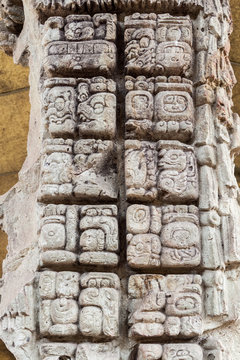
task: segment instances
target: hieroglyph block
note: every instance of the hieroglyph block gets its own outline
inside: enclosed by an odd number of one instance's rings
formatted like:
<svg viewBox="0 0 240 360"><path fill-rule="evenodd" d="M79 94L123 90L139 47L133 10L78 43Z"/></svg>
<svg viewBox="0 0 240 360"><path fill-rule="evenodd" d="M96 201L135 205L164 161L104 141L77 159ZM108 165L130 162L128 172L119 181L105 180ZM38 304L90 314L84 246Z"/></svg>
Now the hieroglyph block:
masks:
<svg viewBox="0 0 240 360"><path fill-rule="evenodd" d="M45 22L43 32L42 43L44 46L44 56L43 67L49 76L62 75L83 75L87 72L92 75L97 74L109 74L114 71L116 64L116 47L114 43L116 36L116 24L117 20L116 15L105 13L103 14L97 14L92 17L89 15L70 15L65 18L59 17L51 17Z"/></svg>
<svg viewBox="0 0 240 360"><path fill-rule="evenodd" d="M57 200L59 201L73 198L78 199L117 199L117 176L116 153L116 147L112 141L106 141L91 139L84 139L73 142L73 140L55 139L47 139L44 144L44 153L42 160L41 172L42 182L40 190L39 199L45 201Z"/></svg>
<svg viewBox="0 0 240 360"><path fill-rule="evenodd" d="M84 342L78 345L73 343L44 343L40 345L40 359L43 360L55 359L80 360L84 359L85 360L120 360L120 350L118 346L114 342L100 343L90 343Z"/></svg>
<svg viewBox="0 0 240 360"><path fill-rule="evenodd" d="M153 13L149 14L142 14L137 13L125 17L125 40L126 46L125 50L126 60L126 69L129 74L162 75L177 75L189 77L192 75L193 58L192 41L192 23L189 17L174 17L167 14L158 15Z"/></svg>
<svg viewBox="0 0 240 360"><path fill-rule="evenodd" d="M181 203L197 200L199 192L198 187L198 174L196 161L193 146L185 145L177 141L160 141L156 143L133 140L127 140L125 143L125 177L127 197L129 201L151 201L160 198L166 202Z"/></svg>
<svg viewBox="0 0 240 360"><path fill-rule="evenodd" d="M162 345L158 344L139 344L136 360L180 360L184 359L199 360L203 360L203 352L201 347L196 344L192 344L183 343L179 344L166 344Z"/></svg>
<svg viewBox="0 0 240 360"><path fill-rule="evenodd" d="M201 276L197 275L170 275L166 276L149 274L147 275L133 275L129 277L128 292L130 301L129 308L129 336L136 338L158 338L163 336L176 337L181 338L199 336L202 332L202 301Z"/></svg>
<svg viewBox="0 0 240 360"><path fill-rule="evenodd" d="M89 79L59 78L53 78L46 80L44 84L43 101L44 116L50 135L54 137L73 137L78 131L79 137L91 137L105 139L110 139L114 137L116 132L116 83L112 80L100 76Z"/></svg>
<svg viewBox="0 0 240 360"><path fill-rule="evenodd" d="M114 338L118 336L119 326L120 283L117 275L109 273L87 273L80 275L79 273L66 271L62 272L44 271L40 273L39 284L39 293L41 301L39 315L40 333L45 336L71 336L79 334L89 337L108 338Z"/></svg>
<svg viewBox="0 0 240 360"><path fill-rule="evenodd" d="M143 140L150 139L161 139L187 141L191 138L193 132L194 122L194 109L192 95L192 83L190 80L176 76L172 76L168 78L163 76L159 76L155 78L148 78L141 76L134 78L130 76L126 76L125 81L126 90L128 91L125 102L126 104L126 134L128 138L138 138Z"/></svg>
<svg viewBox="0 0 240 360"><path fill-rule="evenodd" d="M116 266L118 263L118 250L119 246L118 235L117 208L115 205L106 205L72 206L50 204L41 208L42 216L40 229L39 244L41 251L41 261L42 265L62 266L70 264L74 264L78 263L86 265L93 265Z"/></svg>
<svg viewBox="0 0 240 360"><path fill-rule="evenodd" d="M128 244L127 251L127 256L128 264L134 268L143 268L156 269L160 267L194 267L200 264L201 260L200 231L199 227L198 208L193 205L179 205L175 206L171 205L161 207L141 205L130 205L127 210L127 240Z"/></svg>

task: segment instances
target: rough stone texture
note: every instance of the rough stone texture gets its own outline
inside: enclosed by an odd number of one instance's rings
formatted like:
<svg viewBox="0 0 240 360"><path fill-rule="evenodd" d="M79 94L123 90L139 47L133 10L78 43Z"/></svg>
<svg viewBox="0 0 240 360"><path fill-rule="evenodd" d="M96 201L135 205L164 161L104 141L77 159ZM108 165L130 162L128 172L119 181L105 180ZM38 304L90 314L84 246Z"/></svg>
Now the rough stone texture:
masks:
<svg viewBox="0 0 240 360"><path fill-rule="evenodd" d="M233 156L239 152L239 117L231 109L232 87L235 80L228 58L229 11L227 2L187 1L151 3L150 10L156 13L145 14L147 4L140 2L141 14L131 14L136 4L126 3L127 17L121 14L123 3L104 2L94 8L91 0L84 9L81 2L74 5L83 12L93 13L101 10L105 14L91 17L83 15L69 16L73 9L63 2L61 16L52 18L52 3L47 7L38 1L36 14L28 3L25 7L26 17L23 31L17 40L22 22L20 5L6 3L3 11L5 51L11 52L15 41L14 58L24 62L29 51L32 108L28 146L28 156L21 171L18 184L2 198L1 215L3 227L9 236L8 254L4 264L1 294L1 336L17 359L80 359L84 357L118 359L149 359L216 358L238 359L236 343L230 355L221 343L237 340L236 326L239 315L239 233L239 204L238 187L233 171ZM112 72L116 65L115 50L110 62L106 49L114 48L115 19L104 10L117 11L119 35L123 47L124 31L128 79L124 80L120 55L117 75ZM126 120L130 120L131 139L125 141L125 174L127 199L134 205L125 204L122 161L124 156L123 101L127 104ZM117 83L117 91L107 88L105 79L101 77L101 88L95 78L101 75ZM125 213L127 209L127 216L128 268L125 257ZM100 132L93 114L103 113L104 106L108 114L100 116ZM89 131L81 128L81 123L87 119ZM119 221L120 238L118 243L116 217ZM122 94L125 82L128 93L125 100ZM91 52L90 63L86 62L85 53ZM50 47L60 55L52 58ZM38 17L46 24L43 33ZM126 338L127 308L129 333ZM140 206L140 211L131 211L132 207ZM200 229L202 244L201 249L198 233ZM111 126L103 130L107 120ZM8 284L16 284L8 291ZM192 80L196 89L192 92Z"/></svg>

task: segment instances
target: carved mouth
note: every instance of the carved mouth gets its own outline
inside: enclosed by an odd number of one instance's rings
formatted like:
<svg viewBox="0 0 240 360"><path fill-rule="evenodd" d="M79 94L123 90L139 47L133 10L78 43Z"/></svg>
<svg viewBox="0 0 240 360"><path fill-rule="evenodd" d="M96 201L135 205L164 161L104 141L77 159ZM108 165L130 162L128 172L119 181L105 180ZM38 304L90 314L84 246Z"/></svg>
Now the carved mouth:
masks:
<svg viewBox="0 0 240 360"><path fill-rule="evenodd" d="M79 117L80 122L84 122L89 123L95 120L93 119L91 119L87 117L82 113L81 114L80 112Z"/></svg>

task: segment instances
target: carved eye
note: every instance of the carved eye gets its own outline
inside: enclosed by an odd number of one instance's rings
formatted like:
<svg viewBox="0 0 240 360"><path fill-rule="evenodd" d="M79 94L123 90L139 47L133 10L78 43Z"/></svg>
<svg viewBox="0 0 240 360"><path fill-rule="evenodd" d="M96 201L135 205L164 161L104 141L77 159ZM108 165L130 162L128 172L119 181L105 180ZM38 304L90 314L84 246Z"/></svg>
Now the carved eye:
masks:
<svg viewBox="0 0 240 360"><path fill-rule="evenodd" d="M55 232L51 230L51 231L48 232L48 236L52 237L55 236Z"/></svg>
<svg viewBox="0 0 240 360"><path fill-rule="evenodd" d="M97 114L99 114L103 112L104 111L104 107L102 103L95 103L93 109L94 107L94 112Z"/></svg>
<svg viewBox="0 0 240 360"><path fill-rule="evenodd" d="M178 155L176 154L172 154L170 157L171 160L176 161L178 159Z"/></svg>

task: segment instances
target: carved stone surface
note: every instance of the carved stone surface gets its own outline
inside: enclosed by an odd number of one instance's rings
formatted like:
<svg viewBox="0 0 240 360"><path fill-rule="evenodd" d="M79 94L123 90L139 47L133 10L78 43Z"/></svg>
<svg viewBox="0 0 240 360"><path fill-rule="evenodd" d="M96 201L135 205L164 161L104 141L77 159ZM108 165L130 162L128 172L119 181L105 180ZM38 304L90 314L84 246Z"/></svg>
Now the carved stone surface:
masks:
<svg viewBox="0 0 240 360"><path fill-rule="evenodd" d="M200 248L200 236L198 218L198 211L197 207L184 205L159 207L142 205L130 205L127 211L127 229L128 233L127 238L128 243L127 258L129 265L134 268L159 268L160 266L169 267L194 267L200 264L201 257Z"/></svg>
<svg viewBox="0 0 240 360"><path fill-rule="evenodd" d="M202 331L202 300L201 277L198 275L169 275L165 277L161 275L152 275L132 275L129 280L128 291L130 302L129 312L130 311L128 322L130 327L129 332L129 337L140 338L157 338L166 335L170 337L191 337L201 335Z"/></svg>
<svg viewBox="0 0 240 360"><path fill-rule="evenodd" d="M168 202L179 203L193 201L198 199L198 173L193 148L176 141L159 141L158 143L146 142L142 142L135 140L129 140L125 142L125 171L127 194L128 200L151 201L159 197Z"/></svg>
<svg viewBox="0 0 240 360"><path fill-rule="evenodd" d="M202 350L200 346L195 344L186 344L167 344L163 345L157 344L143 344L139 345L138 350L137 356L136 360L146 360L144 359L153 360L180 360L182 359L201 360L203 359L203 354Z"/></svg>
<svg viewBox="0 0 240 360"><path fill-rule="evenodd" d="M43 94L43 98L46 122L48 127L49 133L54 137L68 136L72 137L78 132L80 137L84 137L93 136L97 138L108 139L114 137L116 132L116 98L115 94L116 88L115 82L99 76L91 79L57 78L48 79L45 83L45 90Z"/></svg>
<svg viewBox="0 0 240 360"><path fill-rule="evenodd" d="M32 106L28 144L28 156L19 175L19 183L0 199L0 224L7 233L9 241L7 257L3 264L3 277L0 282L0 336L18 360L238 360L240 287L239 283L240 243L239 189L234 174L234 156L240 152L240 118L232 112L232 91L235 79L229 58L229 37L232 25L228 0L60 0L36 0L32 3L24 3L25 21L21 0L1 0L0 46L13 55L15 62L24 62L29 57L30 73L30 97Z"/></svg>
<svg viewBox="0 0 240 360"><path fill-rule="evenodd" d="M90 360L112 360L112 359L116 360L120 360L120 355L119 348L113 343L100 343L96 344L84 342L78 345L73 343L48 343L40 345L40 350L41 360L45 360L58 358L72 360L79 360L83 359Z"/></svg>
<svg viewBox="0 0 240 360"><path fill-rule="evenodd" d="M119 247L117 213L117 207L113 205L74 206L58 205L50 204L42 208L43 217L42 217L39 241L39 244L42 250L41 259L43 265L54 265L58 264L60 266L78 263L88 265L97 265L114 266L118 264L118 257L117 253Z"/></svg>
<svg viewBox="0 0 240 360"><path fill-rule="evenodd" d="M89 74L96 74L97 71L101 74L110 74L115 69L116 63L116 45L113 43L116 37L116 16L109 14L97 14L92 17L88 15L70 15L65 18L59 17L52 17L47 20L44 26L44 32L42 42L44 46L44 52L45 54L43 62L45 70L49 75L60 75L64 74L71 75L83 75L87 70Z"/></svg>
<svg viewBox="0 0 240 360"><path fill-rule="evenodd" d="M133 15L125 18L125 37L126 47L125 51L126 57L126 68L129 73L143 74L176 75L182 75L187 77L191 76L192 72L193 57L191 45L192 45L192 25L189 17L173 17L168 14L163 14L159 15L153 14L142 14L136 13Z"/></svg>
<svg viewBox="0 0 240 360"><path fill-rule="evenodd" d="M40 200L48 201L56 198L60 201L69 198L84 199L88 198L97 199L116 199L117 195L116 178L117 180L116 155L116 148L113 142L91 139L84 139L76 141L60 139L49 139L45 141L44 147L45 153L42 160L42 184L39 196Z"/></svg>
<svg viewBox="0 0 240 360"><path fill-rule="evenodd" d="M117 275L109 273L87 273L80 276L80 273L66 271L62 272L45 271L40 274L39 283L39 292L41 300L39 318L40 333L45 336L58 336L62 337L75 335L80 332L83 336L92 337L102 337L113 338L118 335L119 327L119 291L120 285Z"/></svg>
<svg viewBox="0 0 240 360"><path fill-rule="evenodd" d="M129 138L137 137L144 140L148 138L163 139L175 139L185 141L189 140L193 132L194 118L194 109L192 95L192 84L190 80L176 76L168 77L160 76L156 78L148 78L141 76L136 77L126 76L126 88L128 91L126 98L126 131Z"/></svg>

